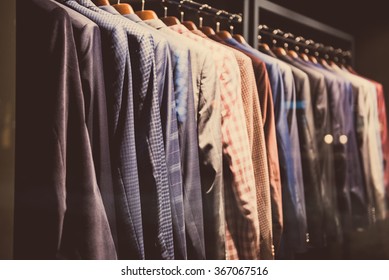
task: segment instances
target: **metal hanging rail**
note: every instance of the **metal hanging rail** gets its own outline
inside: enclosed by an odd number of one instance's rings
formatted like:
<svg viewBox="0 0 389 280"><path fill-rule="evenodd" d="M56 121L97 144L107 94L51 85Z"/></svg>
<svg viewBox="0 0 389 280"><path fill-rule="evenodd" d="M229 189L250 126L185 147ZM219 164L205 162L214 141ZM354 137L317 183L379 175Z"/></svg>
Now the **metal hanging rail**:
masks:
<svg viewBox="0 0 389 280"><path fill-rule="evenodd" d="M355 39L352 35L315 20L311 18L278 5L266 0L244 0L244 11L245 19L243 25L244 35L252 46L257 47L258 39L258 26L265 23L260 20L260 10L265 10L294 22L301 24L319 32L341 39L350 43L351 47L349 52L352 57L353 63L355 56Z"/></svg>
<svg viewBox="0 0 389 280"><path fill-rule="evenodd" d="M337 49L331 46L325 46L324 44L315 42L312 40L308 40L300 36L296 37L290 33L286 33L279 29L271 29L265 25L258 25L258 31L259 37L265 36L272 40L272 44L275 44L279 41L283 43L283 47L290 49L293 47L295 51L302 51L308 54L314 55L316 57L322 57L326 59L332 58L335 62L340 61L350 60L352 57L351 51L345 51L339 48Z"/></svg>
<svg viewBox="0 0 389 280"><path fill-rule="evenodd" d="M194 11L220 19L222 19L226 20L231 23L242 23L243 19L242 15L238 14L234 14L227 12L227 11L214 8L206 4L204 4L189 0L162 0L162 4L166 4L175 5L181 8Z"/></svg>

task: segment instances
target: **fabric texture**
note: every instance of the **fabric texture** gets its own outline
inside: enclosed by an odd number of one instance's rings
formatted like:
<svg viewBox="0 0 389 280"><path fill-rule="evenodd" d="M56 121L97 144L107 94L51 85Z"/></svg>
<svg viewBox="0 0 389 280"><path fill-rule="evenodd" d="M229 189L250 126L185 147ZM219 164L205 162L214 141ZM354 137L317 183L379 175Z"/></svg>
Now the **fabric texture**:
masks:
<svg viewBox="0 0 389 280"><path fill-rule="evenodd" d="M195 195L188 196L188 201L191 205L191 211L185 211L194 217L191 230L187 228L188 236L192 239L188 243L191 250L188 248L188 258L201 259L206 257L208 259L225 259L225 245L224 191L223 182L221 127L220 87L216 75L216 69L211 57L210 51L203 47L192 43L191 41L172 30L159 20L147 20L146 23L151 25L177 44L189 48L192 68L192 76L194 96L194 109L196 113L198 142L199 144L199 153L202 196ZM199 201L203 204L204 219L200 219L201 209L198 205ZM193 187L193 191L197 192Z"/></svg>
<svg viewBox="0 0 389 280"><path fill-rule="evenodd" d="M65 10L51 1L32 0L25 3L18 3L18 13L21 17L18 26L19 53L23 67L18 67L17 77L20 84L17 90L16 104L19 108L16 117L18 124L16 135L15 230L15 259L116 259L117 255L106 213L97 183L89 137L86 123L83 90L81 81L76 47L71 20Z"/></svg>
<svg viewBox="0 0 389 280"><path fill-rule="evenodd" d="M366 207L370 224L374 224L378 220L382 220L386 215L386 205L384 191L384 172L382 148L380 133L377 100L377 91L374 84L353 74L351 74L335 66L331 67L327 66L328 69L340 75L349 79L353 86L354 100L356 116L356 123L357 141L362 164L364 178L365 182L367 203Z"/></svg>
<svg viewBox="0 0 389 280"><path fill-rule="evenodd" d="M113 15L101 10L89 0L77 0L82 4L120 26L126 31L130 53L133 81L135 128L135 136L138 159L138 171L142 206L142 220L144 228L145 250L147 259L174 259L174 244L169 185L169 171L167 167L163 137L163 128L160 110L160 96L158 91L157 74L157 68L155 58L155 42L151 34L146 32L136 24L118 15ZM172 125L169 121L166 125Z"/></svg>
<svg viewBox="0 0 389 280"><path fill-rule="evenodd" d="M274 110L278 150L279 162L282 185L282 196L284 227L285 231L281 240L280 250L277 258L293 258L293 256L285 256L284 252L301 252L306 251L306 241L307 225L305 207L304 187L302 183L301 165L299 150L299 143L295 143L300 139L295 137L293 144L290 126L290 119L287 118L290 113L287 100L294 95L289 88L289 95L284 81L285 71L281 71L279 63L275 60L255 50L247 45L243 45L234 40L226 40L227 43L243 51L253 59L259 59L265 63L266 69L268 74L274 102ZM288 78L291 78L289 74Z"/></svg>
<svg viewBox="0 0 389 280"><path fill-rule="evenodd" d="M158 32L142 22L135 14L122 16L111 6L101 6L99 8L112 14L122 19L126 18L136 23L141 31L146 34L150 34L154 42L155 69L157 82L157 90L159 98L159 102L162 128L166 158L166 164L168 168L170 194L170 198L172 213L175 254L175 258L180 259L187 259L184 217L183 193L181 164L180 149L179 145L176 103L174 92L172 62L170 52L170 48L167 41Z"/></svg>
<svg viewBox="0 0 389 280"><path fill-rule="evenodd" d="M239 94L241 91L241 84L239 68L233 54L219 49L211 42L192 33L182 25L175 25L169 27L196 42L200 42L206 46L212 51L214 63L216 64L221 83L222 125L222 133L223 149L232 177L232 183L229 187L225 181L226 221L226 259L257 259L259 250L259 226L256 201L256 197L255 180L247 131L242 98ZM230 72L236 71L235 76Z"/></svg>
<svg viewBox="0 0 389 280"><path fill-rule="evenodd" d="M92 21L64 5L57 2L51 1L65 10L71 19L74 37L76 45L79 64L81 81L84 97L85 107L86 123L92 148L93 158L96 174L97 183L100 190L116 247L117 247L117 234L116 211L112 174L110 152L111 151L105 147L109 147L109 135L107 105L105 89L104 72L101 41L101 35L99 27Z"/></svg>

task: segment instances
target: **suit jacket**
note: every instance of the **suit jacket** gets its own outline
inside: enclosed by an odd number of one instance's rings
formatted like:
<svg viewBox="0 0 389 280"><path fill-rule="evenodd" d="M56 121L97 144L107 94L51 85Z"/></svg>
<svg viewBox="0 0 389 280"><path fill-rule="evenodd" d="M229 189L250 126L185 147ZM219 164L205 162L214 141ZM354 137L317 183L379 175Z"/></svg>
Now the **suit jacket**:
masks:
<svg viewBox="0 0 389 280"><path fill-rule="evenodd" d="M134 115L133 92L131 70L131 63L128 46L128 41L125 30L102 15L96 12L82 6L74 1L67 1L65 4L80 13L94 21L100 28L102 36L102 46L106 89L107 97L110 138L110 145L112 164L112 168L117 206L118 237L119 247L118 253L119 258L128 259L145 259L141 202L140 197L136 145L134 145L135 141Z"/></svg>
<svg viewBox="0 0 389 280"><path fill-rule="evenodd" d="M65 10L50 1L35 0L17 4L20 20L18 24L19 59L17 78L20 83L17 90L17 103L18 111L16 117L18 124L16 138L15 226L14 250L16 259L115 259L117 255L102 198L98 188L84 110L84 101L77 54L71 21Z"/></svg>
<svg viewBox="0 0 389 280"><path fill-rule="evenodd" d="M155 30L143 23L138 23L146 32L150 32L155 43L154 53L155 55L156 76L158 89L157 88L160 104L161 120L164 143L170 190L170 199L172 214L174 241L175 259L186 259L187 255L185 229L184 210L183 182L178 128L178 122L177 117L179 116L176 104L186 107L186 103L182 104L178 103L174 94L174 87L173 64L169 45L166 39ZM181 115L182 119L186 117Z"/></svg>
<svg viewBox="0 0 389 280"><path fill-rule="evenodd" d="M385 97L384 90L382 84L375 82L377 93L378 114L380 125L380 134L381 138L382 148L384 167L384 182L385 186L387 203L389 202L389 145L388 134L387 117L385 101Z"/></svg>
<svg viewBox="0 0 389 280"><path fill-rule="evenodd" d="M307 228L306 223L305 202L302 181L301 166L299 150L298 135L292 143L292 136L297 136L290 133L293 132L288 121L288 112L291 116L288 106L287 95L290 99L293 95L293 88L288 88L284 83L284 77L288 77L287 81L294 82L290 72L286 73L285 67L281 70L279 63L274 59L258 52L247 45L238 44L236 41L230 40L228 42L237 47L249 55L265 62L273 95L279 161L281 174L284 224L284 237L281 241L281 250L277 257L287 258L283 252L296 252L296 246L300 252L305 250L306 241L305 243Z"/></svg>
<svg viewBox="0 0 389 280"><path fill-rule="evenodd" d="M280 171L277 144L275 122L273 99L269 80L265 64L256 57L249 57L252 59L260 103L261 107L264 126L264 132L265 136L269 170L270 181L273 233L273 242L275 249L275 255L277 255L279 249L284 226L282 198L282 192Z"/></svg>
<svg viewBox="0 0 389 280"><path fill-rule="evenodd" d="M358 147L362 165L366 189L365 189L367 201L366 209L371 223L374 224L377 219L381 220L385 218L386 214L385 189L384 184L384 172L382 148L380 133L377 100L377 91L375 85L364 79L344 71L339 68L331 68L330 70L334 71L340 75L349 79L353 87L355 111L356 117L356 125L355 129L357 134Z"/></svg>
<svg viewBox="0 0 389 280"><path fill-rule="evenodd" d="M260 259L270 259L274 258L274 253L277 253L279 249L283 227L282 198L280 170L279 164L275 124L273 99L269 79L267 73L265 64L258 58L249 53L245 53L251 60L251 65L245 65L243 59L243 65L241 65L242 83L246 84L243 88L250 88L247 84L253 83L251 75L247 75L252 71L244 69L253 68L255 81L261 109L264 134L266 145L267 157L269 173L271 208L272 234L272 242L274 245L274 250L269 242L262 242L267 239L262 236ZM259 212L260 218L267 215L263 215L265 209L268 209L262 199L258 199L258 204ZM222 43L222 40L216 36L210 36L211 39ZM266 198L266 191L258 189ZM265 232L263 232L263 227L261 227L261 235L265 237ZM235 49L233 53L243 54ZM246 117L246 121L250 122Z"/></svg>
<svg viewBox="0 0 389 280"><path fill-rule="evenodd" d="M215 41L225 45L232 50L237 58L241 70L242 80L242 88L246 90L251 88L250 84L253 83L252 78L254 78L257 88L256 92L259 97L260 106L260 110L262 114L263 129L264 133L266 147L266 151L269 173L271 213L272 233L272 239L266 239L266 234L263 226L260 226L262 238L260 256L261 259L272 259L279 248L283 227L282 198L280 170L278 158L277 142L275 128L273 99L268 76L264 63L254 56L250 54L245 54L229 45L216 35L211 35L208 37ZM259 198L257 201L258 205L258 213L261 224L266 223L266 216L269 222L270 220L266 213L269 213L269 207L264 203L264 199ZM267 193L264 189L258 188L256 193L261 192L265 199ZM250 124L251 122L248 118L254 119L246 111L246 121ZM254 170L258 177L260 170L258 166ZM248 68L253 68L255 76L251 76L251 69ZM258 141L261 138L257 136L253 137ZM252 105L254 107L256 102L254 98ZM246 58L250 58L249 62ZM251 106L245 105L249 108Z"/></svg>
<svg viewBox="0 0 389 280"><path fill-rule="evenodd" d="M194 184L191 197L187 197L188 202L195 211L188 212L192 215L193 223L190 223L191 231L187 224L189 241L188 246L192 252L188 258L195 259L225 259L225 226L223 172L222 163L221 118L220 93L220 86L217 79L215 66L212 60L212 55L208 49L193 43L172 30L159 20L149 20L145 22L158 29L158 30L177 44L185 46L189 49L192 69L192 77L194 97L194 110L196 114L200 167L201 183L201 196L193 195L197 192ZM202 222L202 214L201 209L203 209L204 215L204 219ZM200 201L203 207L197 205Z"/></svg>
<svg viewBox="0 0 389 280"><path fill-rule="evenodd" d="M196 35L195 35L182 25L175 25L170 27L193 41L204 45L213 52L213 61L217 68L217 72L221 87L222 127L222 137L225 166L228 166L229 174L231 179L225 180L226 184L225 191L226 213L226 259L253 259L257 258L259 250L259 226L257 208L255 200L256 192L254 175L249 142L242 99L240 95L242 88L237 62L232 53L211 41Z"/></svg>
<svg viewBox="0 0 389 280"><path fill-rule="evenodd" d="M138 160L140 187L142 206L142 219L144 227L145 247L145 251L147 259L174 259L173 215L170 196L170 185L168 181L172 181L172 192L175 197L175 187L182 184L180 174L175 173L175 169L180 169L178 148L177 123L168 120L174 115L169 107L161 114L160 104L164 98L168 101L167 106L171 107L172 90L168 91L171 95L162 98L166 88L172 87L171 68L158 84L157 79L157 71L165 72L166 65L165 60L169 54L166 48L166 42L156 41L148 30L118 15L112 15L98 8L89 0L78 0L83 5L99 13L111 21L122 27L127 33L131 60L132 82L134 97L135 135ZM174 137L175 149L169 138L166 142L169 154L166 154L164 135L170 136L171 128L175 129ZM154 53L158 45L158 54ZM156 61L157 57L159 61L158 67ZM174 169L169 169L171 163ZM162 84L162 90L158 85Z"/></svg>
<svg viewBox="0 0 389 280"><path fill-rule="evenodd" d="M178 134L180 142L180 148L182 171L184 190L184 202L185 230L188 237L186 241L186 247L189 259L205 259L204 236L204 226L203 221L201 185L197 128L194 98L195 98L193 80L192 65L192 56L190 48L186 44L182 44L174 35L177 35L161 22L157 20L155 21L139 22L146 25L151 29L165 38L169 44L173 65L174 93L177 106L177 111L178 125L179 129ZM159 30L165 29L173 33L167 34Z"/></svg>
<svg viewBox="0 0 389 280"><path fill-rule="evenodd" d="M293 103L295 108L298 126L298 129L300 144L301 162L302 163L304 186L312 182L306 180L312 180L312 178L307 171L309 172L307 168L313 168L310 170L315 170L313 165L312 167L312 153L316 150L315 146L315 142L311 141L315 138L314 134L313 113L312 106L309 106L310 102L310 92L308 76L302 71L291 65L290 66L294 79L294 83L296 92L296 97ZM285 231L289 231L284 240L284 249L282 253L282 258L292 258L291 254L287 251L296 252L306 252L307 243L306 236L307 232L301 232L291 229L290 226L292 226L293 220L290 220L289 228Z"/></svg>
<svg viewBox="0 0 389 280"><path fill-rule="evenodd" d="M382 154L384 173L384 182L386 197L386 203L388 203L389 201L389 163L388 165L389 159L389 146L388 135L387 118L385 100L384 90L382 84L375 81L369 80L371 82L375 85L376 89L377 97L377 105L379 124L379 132L381 141L382 149ZM359 74L353 73L357 75Z"/></svg>
<svg viewBox="0 0 389 280"><path fill-rule="evenodd" d="M101 6L99 8L112 14L116 15L121 19L126 18L133 22L137 23L140 29L143 29L146 34L150 33L154 41L154 52L156 63L156 69L155 69L158 88L157 89L159 99L162 128L166 158L166 162L168 169L170 192L170 198L172 213L175 259L187 259L184 217L184 212L183 191L181 165L177 116L176 103L174 92L173 70L172 59L170 52L170 48L166 39L155 30L143 22L136 14L132 14L123 16L119 13L111 6ZM181 104L177 102L180 106L186 106L186 104ZM186 117L181 115L182 118Z"/></svg>
<svg viewBox="0 0 389 280"><path fill-rule="evenodd" d="M293 65L307 74L310 82L310 105L306 99L306 106L311 105L313 110L313 118L314 130L309 131L315 131L314 139L306 143L314 149L309 153L306 154L310 164L304 165L304 176L307 183L305 191L306 192L307 212L308 223L310 244L315 247L321 247L325 245L325 240L323 199L329 199L325 195L325 189L329 186L333 187L330 182L329 171L329 166L325 164L327 157L331 155L331 146L325 142L326 140L325 136L331 134L330 127L330 123L328 105L328 94L325 82L324 75L303 64L298 59L294 60L287 56L282 56L281 59ZM309 184L309 180L314 180Z"/></svg>
<svg viewBox="0 0 389 280"><path fill-rule="evenodd" d="M346 158L346 151L343 146L345 147L342 135L346 135L346 127L344 114L348 109L344 107L345 103L344 100L347 96L348 85L341 78L326 70L321 65L306 62L305 64L323 74L325 79L328 96L328 102L329 114L328 118L329 122L327 130L333 138L332 143L328 140L322 149L320 156L322 169L325 173L327 178L327 183L322 193L323 199L323 206L325 222L326 240L332 243L342 241L342 233L338 203L338 196L348 192L345 182L347 185L347 172L346 163L341 160Z"/></svg>
<svg viewBox="0 0 389 280"><path fill-rule="evenodd" d="M117 237L116 208L113 185L110 153L109 142L107 107L104 76L104 72L100 29L95 23L82 15L67 7L57 2L53 1L68 13L72 23L73 30L77 51L80 70L81 80L85 104L86 124L88 129L92 150L97 181L100 190L115 243L117 248Z"/></svg>

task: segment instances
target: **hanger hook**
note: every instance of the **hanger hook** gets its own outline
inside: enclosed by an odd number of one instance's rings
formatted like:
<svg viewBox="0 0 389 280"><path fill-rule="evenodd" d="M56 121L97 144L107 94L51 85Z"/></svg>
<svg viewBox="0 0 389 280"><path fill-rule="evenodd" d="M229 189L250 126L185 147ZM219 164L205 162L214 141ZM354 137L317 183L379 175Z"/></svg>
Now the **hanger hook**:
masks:
<svg viewBox="0 0 389 280"><path fill-rule="evenodd" d="M242 14L237 14L235 15L238 19L238 22L241 23L242 23L243 19Z"/></svg>
<svg viewBox="0 0 389 280"><path fill-rule="evenodd" d="M198 12L199 16L201 14L203 9L206 8L210 7L206 4L203 4L200 8L199 6Z"/></svg>
<svg viewBox="0 0 389 280"><path fill-rule="evenodd" d="M184 20L184 11L181 9L183 8L182 5L186 3L184 2L190 2L192 1L185 0L181 0L179 3L179 9L181 18L181 22L185 21Z"/></svg>
<svg viewBox="0 0 389 280"><path fill-rule="evenodd" d="M179 8L181 11L182 5L186 2L188 1L186 0L181 0L179 3Z"/></svg>
<svg viewBox="0 0 389 280"><path fill-rule="evenodd" d="M285 33L283 31L279 29L275 29L275 31L274 29L272 33L275 35L280 35L281 36Z"/></svg>
<svg viewBox="0 0 389 280"><path fill-rule="evenodd" d="M203 5L200 7L199 6L198 14L201 15L202 10L207 7L209 6L206 4L205 4ZM201 16L199 16L199 27L202 28L203 26L203 17Z"/></svg>
<svg viewBox="0 0 389 280"><path fill-rule="evenodd" d="M232 21L235 16L233 13L229 18L230 30L231 35L235 34L234 33L234 24L233 26Z"/></svg>
<svg viewBox="0 0 389 280"><path fill-rule="evenodd" d="M220 32L220 24L219 17L223 12L223 10L218 10L218 13L217 11L216 16L218 20L216 23L216 32Z"/></svg>
<svg viewBox="0 0 389 280"><path fill-rule="evenodd" d="M145 0L142 0L142 11L144 11L145 7Z"/></svg>
<svg viewBox="0 0 389 280"><path fill-rule="evenodd" d="M231 23L230 28L230 32L232 36L234 33L234 27Z"/></svg>
<svg viewBox="0 0 389 280"><path fill-rule="evenodd" d="M203 4L200 8L199 6L199 10L198 13L201 13L203 9L208 7L208 5L207 4Z"/></svg>
<svg viewBox="0 0 389 280"><path fill-rule="evenodd" d="M239 14L231 14L230 18L228 19L232 22L234 18L236 18L239 24L240 23L242 22L242 16Z"/></svg>

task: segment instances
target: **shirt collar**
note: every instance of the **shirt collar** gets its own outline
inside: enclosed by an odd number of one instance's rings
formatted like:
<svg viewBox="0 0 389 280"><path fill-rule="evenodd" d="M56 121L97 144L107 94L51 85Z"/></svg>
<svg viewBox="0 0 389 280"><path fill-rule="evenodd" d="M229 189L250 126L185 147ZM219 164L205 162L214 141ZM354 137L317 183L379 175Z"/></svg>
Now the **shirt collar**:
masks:
<svg viewBox="0 0 389 280"><path fill-rule="evenodd" d="M98 7L90 0L60 0L63 2L69 2L71 1L76 2L81 5L87 8L94 7Z"/></svg>
<svg viewBox="0 0 389 280"><path fill-rule="evenodd" d="M151 26L157 29L167 28L167 25L159 19L153 19L149 20L144 21Z"/></svg>
<svg viewBox="0 0 389 280"><path fill-rule="evenodd" d="M125 17L136 23L138 23L142 22L142 21L141 17L140 19L138 15L134 14L125 14L127 15L122 15Z"/></svg>
<svg viewBox="0 0 389 280"><path fill-rule="evenodd" d="M114 7L109 5L109 6L107 5L105 6L99 6L99 8L111 14L116 15L121 15Z"/></svg>

